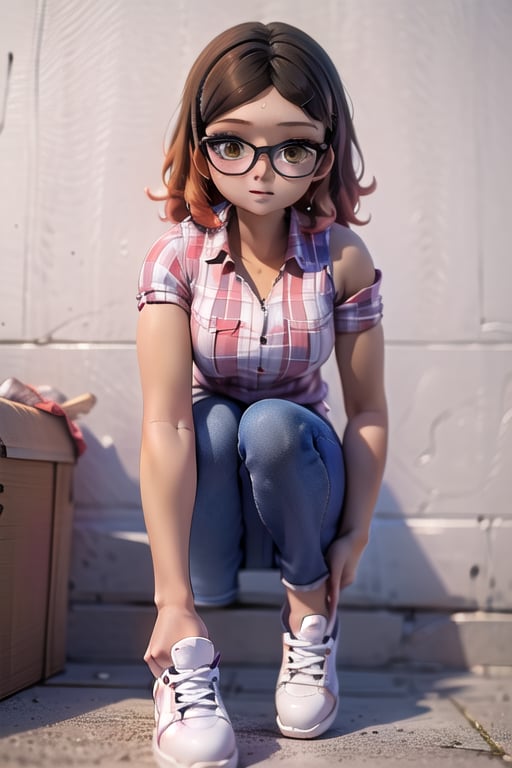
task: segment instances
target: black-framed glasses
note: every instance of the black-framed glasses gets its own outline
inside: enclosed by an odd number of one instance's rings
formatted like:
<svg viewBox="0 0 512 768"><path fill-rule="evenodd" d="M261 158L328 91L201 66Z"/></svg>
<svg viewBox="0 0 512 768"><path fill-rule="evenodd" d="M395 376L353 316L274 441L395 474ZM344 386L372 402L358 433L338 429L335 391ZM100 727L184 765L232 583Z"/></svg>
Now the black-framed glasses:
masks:
<svg viewBox="0 0 512 768"><path fill-rule="evenodd" d="M327 150L329 145L325 143L319 144L305 140L291 139L272 146L256 146L235 136L229 135L217 135L203 137L200 142L200 147L205 156L217 171L226 175L243 175L252 169L261 155L266 154L275 172L286 178L302 178L310 175L316 170L319 160Z"/></svg>

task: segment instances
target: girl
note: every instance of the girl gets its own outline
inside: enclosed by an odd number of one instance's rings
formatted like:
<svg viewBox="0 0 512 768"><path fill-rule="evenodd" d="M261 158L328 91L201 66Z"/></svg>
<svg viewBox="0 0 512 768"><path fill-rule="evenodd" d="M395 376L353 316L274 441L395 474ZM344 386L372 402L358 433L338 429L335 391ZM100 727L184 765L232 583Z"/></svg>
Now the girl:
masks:
<svg viewBox="0 0 512 768"><path fill-rule="evenodd" d="M181 109L163 166L165 212L173 226L150 248L141 270L138 300L140 312L137 343L144 404L141 458L141 493L154 566L157 620L144 658L156 678L154 752L160 765L235 768L237 749L231 724L219 694L217 657L196 607L227 605L236 599L239 567L279 566L284 587L283 660L276 687L277 725L284 736L312 738L330 728L338 709L338 686L335 667L338 633L336 608L340 589L351 583L366 542L385 463L386 432L380 278L362 241L352 230L360 197L374 190L361 184L364 167L340 77L326 52L304 32L283 23L243 23L216 37L199 56L186 81ZM334 348L342 385L347 422L342 444L329 420L321 368Z"/></svg>

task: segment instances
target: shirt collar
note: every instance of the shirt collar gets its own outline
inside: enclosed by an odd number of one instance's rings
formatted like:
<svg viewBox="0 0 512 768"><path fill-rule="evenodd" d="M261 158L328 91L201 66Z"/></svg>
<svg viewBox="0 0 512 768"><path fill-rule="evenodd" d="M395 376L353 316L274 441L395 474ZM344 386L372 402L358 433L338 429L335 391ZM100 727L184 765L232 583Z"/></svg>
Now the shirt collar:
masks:
<svg viewBox="0 0 512 768"><path fill-rule="evenodd" d="M314 233L306 233L301 231L299 217L295 209L291 207L288 241L285 257L285 262L294 258L304 272L316 272L329 265L329 240L330 228ZM233 261L230 255L227 228L232 207L231 203L224 203L216 208L216 212L222 223L218 228L204 230L205 237L202 253L202 258L209 263L223 263L227 260Z"/></svg>

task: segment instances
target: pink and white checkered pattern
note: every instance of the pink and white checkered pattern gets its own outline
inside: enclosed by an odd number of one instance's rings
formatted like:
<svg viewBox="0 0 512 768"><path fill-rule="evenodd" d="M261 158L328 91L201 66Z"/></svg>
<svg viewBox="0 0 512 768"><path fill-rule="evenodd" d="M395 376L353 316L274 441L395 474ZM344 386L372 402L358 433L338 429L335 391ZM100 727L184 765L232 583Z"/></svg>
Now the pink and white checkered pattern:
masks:
<svg viewBox="0 0 512 768"><path fill-rule="evenodd" d="M320 368L332 351L336 333L357 332L370 328L380 320L382 313L380 290L381 274L377 270L374 283L339 305L335 305L335 291L331 276L329 249L329 229L313 234L301 233L296 213L292 209L288 245L284 265L269 295L262 302L237 272L229 251L226 224L215 230L204 230L189 219L174 226L154 243L143 262L139 283L138 307L153 303L175 303L189 313L194 357L194 397L199 398L213 393L226 395L246 403L269 397L281 397L310 406L324 416L328 409L324 401L328 388L321 376ZM229 208L222 211L226 223Z"/></svg>

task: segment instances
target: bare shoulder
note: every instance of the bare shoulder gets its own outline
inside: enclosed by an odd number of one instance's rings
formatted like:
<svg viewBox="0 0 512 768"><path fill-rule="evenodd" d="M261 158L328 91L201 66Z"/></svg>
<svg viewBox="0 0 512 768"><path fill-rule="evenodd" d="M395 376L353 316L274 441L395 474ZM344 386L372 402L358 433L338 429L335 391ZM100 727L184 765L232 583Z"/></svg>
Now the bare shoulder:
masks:
<svg viewBox="0 0 512 768"><path fill-rule="evenodd" d="M345 299L353 295L363 288L372 284L375 278L375 267L371 254L361 237L350 228L339 224L332 224L330 239L330 250L333 267L333 277L336 288L337 297Z"/></svg>

